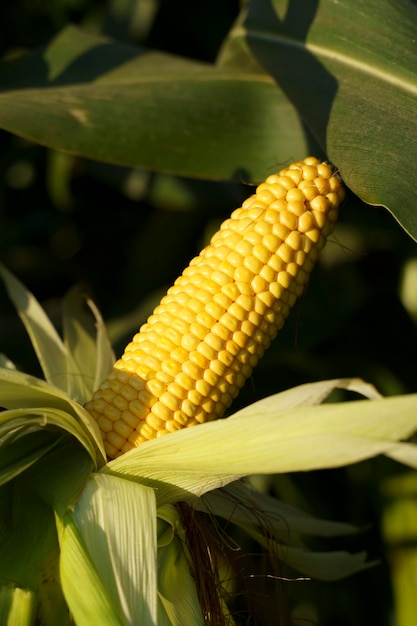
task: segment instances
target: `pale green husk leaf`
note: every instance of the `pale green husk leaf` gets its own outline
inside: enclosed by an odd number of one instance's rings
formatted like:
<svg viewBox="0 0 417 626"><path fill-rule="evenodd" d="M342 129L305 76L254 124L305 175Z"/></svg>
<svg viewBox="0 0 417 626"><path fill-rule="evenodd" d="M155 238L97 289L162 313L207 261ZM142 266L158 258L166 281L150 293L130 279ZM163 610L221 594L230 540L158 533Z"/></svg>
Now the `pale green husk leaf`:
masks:
<svg viewBox="0 0 417 626"><path fill-rule="evenodd" d="M72 288L63 299L62 311L64 344L67 350L71 365L73 375L69 377L74 388L70 395L75 399L79 398L79 402L83 403L90 399L92 395L102 381L106 378L114 363L115 357L101 314L91 299L78 288Z"/></svg>
<svg viewBox="0 0 417 626"><path fill-rule="evenodd" d="M294 397L291 409L287 403L288 396L285 391L282 409L279 393L249 406L230 417L174 433L167 437L147 442L106 465L101 471L127 477L157 487L158 504L202 495L209 490L221 487L245 475L261 473L271 474L339 467L357 462L382 454L394 455L401 454L404 444L397 441L409 437L417 428L417 415L415 410L417 394L388 398L309 406L296 404L296 391L291 391Z"/></svg>
<svg viewBox="0 0 417 626"><path fill-rule="evenodd" d="M78 626L89 625L93 623L108 624L128 624L134 626L150 626L157 623L157 579L156 504L153 490L139 484L102 474L92 474L75 506L69 525L65 523L61 541L61 574L64 593ZM105 604L110 606L111 621L101 621L94 610L102 611ZM95 586L95 578L100 580L97 593L92 600L83 585ZM82 565L78 574L73 571L77 551L82 559ZM67 543L67 532L71 534Z"/></svg>
<svg viewBox="0 0 417 626"><path fill-rule="evenodd" d="M277 547L278 553L281 552L281 558L287 565L311 578L326 581L336 581L374 566L378 562L374 561L367 561L367 553L363 551L353 554L346 551L320 552L310 551L305 549L290 547L285 547L278 545Z"/></svg>
<svg viewBox="0 0 417 626"><path fill-rule="evenodd" d="M300 545L299 533L306 535L325 537L335 537L359 532L356 526L347 523L321 520L274 497L255 491L242 481L237 481L225 487L206 494L201 498L197 498L190 503L197 510L217 515L229 520L243 528L264 526L277 539L287 544Z"/></svg>
<svg viewBox="0 0 417 626"><path fill-rule="evenodd" d="M405 442L399 446L395 446L387 455L392 459L398 462L411 467L417 470L417 446L412 443Z"/></svg>
<svg viewBox="0 0 417 626"><path fill-rule="evenodd" d="M33 626L35 623L37 599L35 595L32 591L27 589L2 587L0 590L0 623L4 626Z"/></svg>
<svg viewBox="0 0 417 626"><path fill-rule="evenodd" d="M61 533L60 577L64 595L74 617L77 626L89 626L97 622L101 626L124 626L113 606L106 590L89 556L85 545L74 521L66 518L64 527Z"/></svg>
<svg viewBox="0 0 417 626"><path fill-rule="evenodd" d="M76 421L72 415L65 411L48 407L39 407L27 409L16 409L4 411L0 414L0 440L3 445L13 443L17 437L24 435L31 435L34 431L47 428L55 430L61 429L75 437L89 453L93 459L96 454L96 448L93 444L91 437L83 425Z"/></svg>
<svg viewBox="0 0 417 626"><path fill-rule="evenodd" d="M60 337L49 318L32 293L14 276L4 267L0 264L0 275L4 282L9 296L16 308L29 336L43 371L46 380L57 385L64 390L69 390L67 365L68 355Z"/></svg>
<svg viewBox="0 0 417 626"><path fill-rule="evenodd" d="M63 391L57 387L40 379L19 371L2 368L0 372L0 388L1 406L8 410L0 414L0 437L4 437L5 433L13 433L14 438L22 431L32 427L37 430L46 428L52 425L70 433L81 441L88 451L97 466L102 465L106 459L101 436L96 422L84 408ZM19 410L22 416L19 420Z"/></svg>
<svg viewBox="0 0 417 626"><path fill-rule="evenodd" d="M101 315L92 301L78 289L71 290L63 299L63 324L64 340L62 340L45 311L30 291L2 265L0 265L0 275L5 283L9 296L16 308L30 338L46 380L68 394L74 400L82 404L90 398L94 390L109 372L114 361L114 356Z"/></svg>
<svg viewBox="0 0 417 626"><path fill-rule="evenodd" d="M202 625L204 622L194 580L190 572L190 560L186 543L185 532L178 511L173 506L167 505L158 509L158 597L159 601L158 620L158 626L166 624L170 626L181 626L185 624Z"/></svg>
<svg viewBox="0 0 417 626"><path fill-rule="evenodd" d="M15 364L3 353L0 353L0 368L12 369L15 370L16 368Z"/></svg>
<svg viewBox="0 0 417 626"><path fill-rule="evenodd" d="M240 480L225 487L206 494L200 499L195 499L191 504L198 510L219 516L231 523L238 526L288 566L311 577L323 580L336 580L371 566L365 552L354 554L345 551L323 552L315 552L307 549L301 539L299 534L326 537L333 537L359 532L353 525L319 519L265 494L256 492Z"/></svg>

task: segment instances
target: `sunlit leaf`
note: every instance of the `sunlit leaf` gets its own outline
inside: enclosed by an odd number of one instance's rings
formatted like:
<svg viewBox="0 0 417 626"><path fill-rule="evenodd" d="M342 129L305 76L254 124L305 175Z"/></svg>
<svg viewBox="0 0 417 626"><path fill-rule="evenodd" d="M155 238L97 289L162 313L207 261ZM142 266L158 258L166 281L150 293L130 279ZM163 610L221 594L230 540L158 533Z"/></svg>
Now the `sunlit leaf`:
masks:
<svg viewBox="0 0 417 626"><path fill-rule="evenodd" d="M126 45L69 27L62 32L45 48L29 55L0 65L0 127L52 148L109 162L212 179L263 179L278 162L283 162L293 155L302 156L309 152L305 134L295 111L283 93L278 90L270 77L251 74L239 69L227 70L162 53Z"/></svg>
<svg viewBox="0 0 417 626"><path fill-rule="evenodd" d="M0 413L0 438L2 446L7 446L22 434L29 432L28 437L33 431L45 429L58 431L58 429L75 437L89 453L92 459L96 459L97 455L97 447L86 429L70 413L51 407L39 407L35 408L6 410Z"/></svg>
<svg viewBox="0 0 417 626"><path fill-rule="evenodd" d="M157 495L159 503L179 496L201 495L206 491L222 486L245 475L260 473L285 473L343 466L382 454L393 454L405 445L396 441L409 437L417 430L416 402L417 396L413 394L381 399L357 401L280 410L274 407L274 399L279 407L279 394L246 407L229 418L173 433L168 437L150 441L112 461L102 470L142 481L158 488Z"/></svg>
<svg viewBox="0 0 417 626"><path fill-rule="evenodd" d="M60 574L63 591L67 602L78 626L90 626L95 623L105 626L124 626L123 622L119 617L113 606L110 598L89 556L85 545L76 525L73 520L67 519L61 534L61 547Z"/></svg>
<svg viewBox="0 0 417 626"><path fill-rule="evenodd" d="M95 391L108 374L115 362L115 356L106 326L100 312L92 300L88 299L87 303L95 319L96 339L96 351L95 376L92 390Z"/></svg>
<svg viewBox="0 0 417 626"><path fill-rule="evenodd" d="M71 388L68 393L74 399L82 403L90 399L94 391L110 371L115 359L102 318L97 308L87 296L77 288L73 288L63 299L63 328L64 344L67 350L69 369L70 367L68 381Z"/></svg>
<svg viewBox="0 0 417 626"><path fill-rule="evenodd" d="M251 66L269 74L290 100L322 148L339 169L345 182L360 197L368 203L385 205L413 237L417 238L417 218L413 200L417 179L409 164L417 159L417 118L409 113L416 109L417 91L417 50L415 44L417 37L417 6L413 1L381 0L325 0L307 3L302 0L255 0L249 2L224 51L224 64L240 67L244 59L251 59ZM407 146L407 150L399 150L398 146ZM392 177L386 172L396 172Z"/></svg>
<svg viewBox="0 0 417 626"><path fill-rule="evenodd" d="M417 445L410 443L403 443L399 446L394 446L386 455L398 462L406 465L415 469L417 469Z"/></svg>
<svg viewBox="0 0 417 626"><path fill-rule="evenodd" d="M15 365L5 354L1 353L0 354L0 368L12 369L16 369L16 367Z"/></svg>
<svg viewBox="0 0 417 626"><path fill-rule="evenodd" d="M0 587L0 623L6 626L32 626L35 624L37 600L36 595L31 590L18 588Z"/></svg>
<svg viewBox="0 0 417 626"><path fill-rule="evenodd" d="M19 371L0 368L0 390L1 406L9 410L23 409L36 412L38 408L44 411L47 406L54 414L55 410L62 413L58 421L65 430L64 424L68 425L72 422L74 430L78 432L78 437L84 439L90 451L95 450L94 458L97 465L101 465L106 457L98 427L95 421L83 407L58 388L42 380ZM7 416L0 414L0 420L7 421ZM63 414L69 414L64 419Z"/></svg>
<svg viewBox="0 0 417 626"><path fill-rule="evenodd" d="M34 296L27 290L25 286L12 275L4 266L0 265L0 275L6 286L10 298L16 308L30 338L46 380L55 384L66 392L68 388L67 373L67 352L58 333L47 315Z"/></svg>
<svg viewBox="0 0 417 626"><path fill-rule="evenodd" d="M132 625L143 626L156 624L157 603L156 530L156 515L155 498L153 490L129 481L102 474L95 474L90 478L74 509L74 520L92 564L99 577L115 613L123 624L128 623ZM68 596L71 608L74 608L74 600Z"/></svg>

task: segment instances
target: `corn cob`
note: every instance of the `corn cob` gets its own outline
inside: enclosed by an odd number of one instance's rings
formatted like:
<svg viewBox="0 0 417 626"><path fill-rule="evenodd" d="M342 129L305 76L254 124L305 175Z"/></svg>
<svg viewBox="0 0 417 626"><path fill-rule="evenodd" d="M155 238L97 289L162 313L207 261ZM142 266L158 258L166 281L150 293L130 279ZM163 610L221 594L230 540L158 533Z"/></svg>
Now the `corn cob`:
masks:
<svg viewBox="0 0 417 626"><path fill-rule="evenodd" d="M330 166L313 157L308 157L269 177L256 190L222 225L209 244L189 265L168 291L147 321L127 346L124 353L86 407L99 424L108 456L113 458L152 438L222 416L283 324L291 308L302 293L318 255L333 227L344 192L341 182Z"/></svg>

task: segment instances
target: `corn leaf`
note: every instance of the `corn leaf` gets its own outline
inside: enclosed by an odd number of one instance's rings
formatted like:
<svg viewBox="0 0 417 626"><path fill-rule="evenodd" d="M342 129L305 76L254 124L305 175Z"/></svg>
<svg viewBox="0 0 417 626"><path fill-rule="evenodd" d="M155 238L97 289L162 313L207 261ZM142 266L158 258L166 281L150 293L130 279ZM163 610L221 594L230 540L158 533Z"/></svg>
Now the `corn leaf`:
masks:
<svg viewBox="0 0 417 626"><path fill-rule="evenodd" d="M280 409L280 393L247 407L228 418L181 431L164 438L145 443L108 464L102 471L132 478L157 487L158 504L192 494L200 496L205 492L224 485L245 475L260 473L283 473L339 467L383 454L394 456L410 445L398 441L410 437L417 429L416 394L372 400L364 400Z"/></svg>
<svg viewBox="0 0 417 626"><path fill-rule="evenodd" d="M416 65L417 7L413 0L343 0L335 1L252 0L245 4L239 21L226 40L218 63L212 66L111 41L70 27L61 32L45 49L0 64L0 127L52 148L100 160L206 178L225 179L244 172L246 179L261 180L276 162L282 163L311 151L324 152L337 165L350 188L367 203L385 205L413 237L417 237L417 221L412 200L416 182L408 163L417 157L416 118L408 113L414 110L417 91ZM395 167L395 177L385 175ZM406 152L397 149L407 144Z"/></svg>
<svg viewBox="0 0 417 626"><path fill-rule="evenodd" d="M399 447L395 447L390 451L387 454L390 458L398 462L406 465L415 469L417 469L417 446L411 443L404 443Z"/></svg>
<svg viewBox="0 0 417 626"><path fill-rule="evenodd" d="M29 436L20 437L11 445L5 446L0 443L1 454L0 455L0 486L8 482L29 468L56 445L58 440L55 434L44 432L38 432L36 433L32 431Z"/></svg>
<svg viewBox="0 0 417 626"><path fill-rule="evenodd" d="M59 553L54 516L52 511L39 497L26 481L19 478L14 482L0 488L0 579L11 588L15 586L35 594L37 623L47 626L69 626L68 610L63 599L58 573L58 563ZM25 597L19 598L17 596L12 599L22 601L22 605L13 607L17 615L24 607ZM1 624L8 624L7 620L0 619Z"/></svg>
<svg viewBox="0 0 417 626"><path fill-rule="evenodd" d="M34 296L4 267L0 265L0 276L4 282L8 293L23 323L30 338L46 380L56 385L64 391L68 390L67 352L60 337L49 318Z"/></svg>
<svg viewBox="0 0 417 626"><path fill-rule="evenodd" d="M246 533L287 565L308 576L323 580L336 580L374 565L366 561L367 557L365 552L354 554L344 551L322 552L311 551L304 546L298 533L326 537L332 537L359 532L356 527L348 524L319 519L267 495L253 491L241 482L235 482L222 489L205 494L202 498L194 500L192 504L195 508L221 517L243 529Z"/></svg>
<svg viewBox="0 0 417 626"><path fill-rule="evenodd" d="M183 624L202 625L204 621L197 593L196 586L190 571L190 558L187 550L185 532L177 509L170 507L158 508L158 597L159 601L158 620L158 625L165 623L170 626L182 626ZM170 526L167 530L162 524L161 520ZM160 545L160 534L163 538L162 545ZM169 541L165 539L168 535Z"/></svg>
<svg viewBox="0 0 417 626"><path fill-rule="evenodd" d="M49 407L39 407L35 408L7 410L0 413L0 442L2 446L7 446L15 442L16 438L28 433L27 437L32 435L33 431L46 429L58 432L58 429L75 437L82 445L94 461L97 457L97 447L88 432L72 415L67 412Z"/></svg>
<svg viewBox="0 0 417 626"><path fill-rule="evenodd" d="M5 408L24 408L34 406L50 405L57 408L70 411L74 414L74 407L76 404L67 394L57 387L43 380L20 371L6 368L0 368L0 397L1 406Z"/></svg>
<svg viewBox="0 0 417 626"><path fill-rule="evenodd" d="M155 625L157 621L157 568L156 537L156 512L154 492L146 487L114 477L101 474L91 476L75 506L74 511L66 517L61 544L62 555L61 570L63 589L78 626L89 626L93 623L106 624L128 624L140 626ZM97 589L91 598L89 592L97 583Z"/></svg>
<svg viewBox="0 0 417 626"><path fill-rule="evenodd" d="M95 421L83 407L58 388L42 380L16 370L0 369L0 405L6 409L13 410L17 409L26 411L26 416L32 411L39 416L35 425L39 427L42 411L60 416L55 419L54 424L76 436L86 444L90 453L94 453L93 459L97 466L102 465L106 457L98 427ZM0 413L0 423L6 424L11 414ZM24 427L30 425L25 422Z"/></svg>
<svg viewBox="0 0 417 626"><path fill-rule="evenodd" d="M292 547L284 548L282 557L287 565L311 578L327 581L336 581L369 568L375 566L376 562L370 562L366 560L367 556L366 552L361 552L354 554L346 551L320 552L310 551ZM283 548L278 546L278 550Z"/></svg>
<svg viewBox="0 0 417 626"><path fill-rule="evenodd" d="M31 467L30 471L21 476L25 483L29 487L54 511L56 516L62 518L73 503L77 500L94 468L91 458L83 447L78 444L74 438L61 437L53 448L41 457L36 464ZM28 438L34 437L32 433Z"/></svg>
<svg viewBox="0 0 417 626"><path fill-rule="evenodd" d="M26 589L17 588L0 587L0 623L6 626L34 626L36 617L36 608L37 602L35 594L31 591Z"/></svg>
<svg viewBox="0 0 417 626"><path fill-rule="evenodd" d="M5 354L1 353L0 354L0 368L15 369L16 369L16 366L15 365Z"/></svg>
<svg viewBox="0 0 417 626"><path fill-rule="evenodd" d="M63 341L43 309L34 296L4 267L0 265L0 275L4 281L10 297L16 308L30 337L32 344L42 368L46 381L55 385L67 393L74 400L82 404L90 398L93 392L110 371L115 359L102 317L93 302L77 288L72 289L63 299ZM13 364L7 358L2 356L0 364L4 368L13 369Z"/></svg>
<svg viewBox="0 0 417 626"><path fill-rule="evenodd" d="M268 525L263 532L252 526L244 527L245 532L277 558L287 566L311 578L327 581L336 581L374 566L377 562L367 561L367 553L363 551L355 553L340 550L321 552L311 550L307 548L283 544L272 539L268 535Z"/></svg>
<svg viewBox="0 0 417 626"><path fill-rule="evenodd" d="M73 520L66 519L61 535L60 579L65 597L76 622L77 626L89 626L95 623L105 626L124 626L123 622L117 614L102 581L89 557L86 547Z"/></svg>
<svg viewBox="0 0 417 626"><path fill-rule="evenodd" d="M86 312L86 299L76 286L68 292L62 301L62 322L63 342L68 355L67 362L70 375L68 379L68 394L82 405L92 396L95 379L96 346L95 337L94 321Z"/></svg>
<svg viewBox="0 0 417 626"><path fill-rule="evenodd" d="M88 299L87 303L95 319L96 339L95 372L95 376L92 391L96 390L100 384L106 377L114 365L115 360L115 356L106 326L99 310L91 299Z"/></svg>
<svg viewBox="0 0 417 626"><path fill-rule="evenodd" d="M383 495L383 513L381 523L382 534L390 568L391 583L393 591L395 612L395 623L402 626L413 626L414 617L417 613L417 599L413 582L416 576L417 568L417 550L415 542L417 535L417 475L415 471L398 474L387 478L383 482L381 491Z"/></svg>
<svg viewBox="0 0 417 626"><path fill-rule="evenodd" d="M417 219L413 200L417 179L415 173L410 173L409 163L417 159L417 120L410 112L415 110L417 97L417 77L415 69L417 64L417 5L411 0L337 0L323 0L319 2L299 0L255 0L248 3L223 50L222 65L240 67L243 63L269 75L289 99L321 147L338 167L345 182L363 201L387 207L401 224L413 237L417 239ZM395 177L385 175L394 168ZM405 144L408 150L398 150Z"/></svg>
<svg viewBox="0 0 417 626"><path fill-rule="evenodd" d="M105 326L98 310L89 298L78 288L74 288L63 298L63 330L64 344L67 350L70 371L69 382L70 388L68 392L71 397L82 404L91 398L92 394L109 372L115 360L114 354L106 332Z"/></svg>
<svg viewBox="0 0 417 626"><path fill-rule="evenodd" d="M300 540L294 533L324 537L334 537L358 532L357 528L350 524L319 519L276 498L250 489L244 482L238 481L218 490L206 494L202 497L191 502L196 509L217 515L229 520L243 528L250 527L258 527L263 524L268 528L268 532L283 543L294 545L300 545Z"/></svg>
<svg viewBox="0 0 417 626"><path fill-rule="evenodd" d="M373 399L382 398L381 394L376 390L374 386L358 378L339 378L314 382L313 384L309 383L299 385L295 387L287 389L277 394L262 400L262 408L269 411L269 407L275 412L278 408L281 412L286 409L321 404L334 391L338 389L357 393L368 399Z"/></svg>
<svg viewBox="0 0 417 626"><path fill-rule="evenodd" d="M277 161L283 162L295 153L301 156L309 151L304 131L296 113L286 97L268 76L248 74L245 68L227 70L150 50L130 46L69 27L64 30L45 48L20 58L0 64L0 127L49 147L103 161L207 178L222 179L247 177L264 178Z"/></svg>

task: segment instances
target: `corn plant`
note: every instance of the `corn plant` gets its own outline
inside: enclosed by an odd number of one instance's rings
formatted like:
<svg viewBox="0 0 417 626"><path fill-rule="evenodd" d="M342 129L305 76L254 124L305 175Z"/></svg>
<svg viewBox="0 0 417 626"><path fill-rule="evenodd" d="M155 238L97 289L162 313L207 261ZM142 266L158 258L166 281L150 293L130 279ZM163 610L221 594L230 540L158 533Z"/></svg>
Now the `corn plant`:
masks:
<svg viewBox="0 0 417 626"><path fill-rule="evenodd" d="M146 179L147 171L219 181L239 180L256 184L267 178L182 274L117 362L101 314L89 295L74 288L63 299L59 333L32 293L3 265L0 274L30 338L43 375L23 372L11 351L0 359L0 621L9 625L242 624L235 600L240 592L238 568L231 557L230 543L251 541L271 556L271 577L285 564L295 577L334 581L374 565L364 552L316 551L309 547L309 538L357 534L351 524L318 519L257 489L255 476L345 467L380 455L415 469L417 451L411 439L416 430L415 395L398 393L386 398L361 379L343 377L295 386L235 411L232 402L303 291L317 255L331 229L323 214L332 210L331 228L341 199L340 177L349 191L343 213L351 212L357 197L365 214L371 205L384 205L412 239L417 237L414 205L416 140L415 121L417 11L414 1L374 0L253 0L245 2L211 64L148 48L144 25L140 41L108 37L104 26L87 13L85 26L66 25L46 45L23 54L14 48L0 64L0 128L49 149L51 176L49 192L63 211L72 203L67 190L79 157L121 166ZM414 563L399 564L393 549L392 570L398 606L398 626L412 624L413 591L403 584ZM395 519L386 508L384 532L391 542ZM356 394L353 402L334 402L336 390ZM312 153L319 155L268 176L283 165ZM140 16L151 32L151 13L141 9L150 3L138 3ZM113 1L112 16L134 10ZM242 238L230 227L241 220L246 224ZM275 613L270 621L285 623L285 615ZM54 3L56 25L64 21ZM101 246L90 241L93 259ZM240 288L231 299L229 284ZM280 217L269 218L281 203ZM336 176L323 161L334 163ZM113 208L112 224L120 217Z"/></svg>

